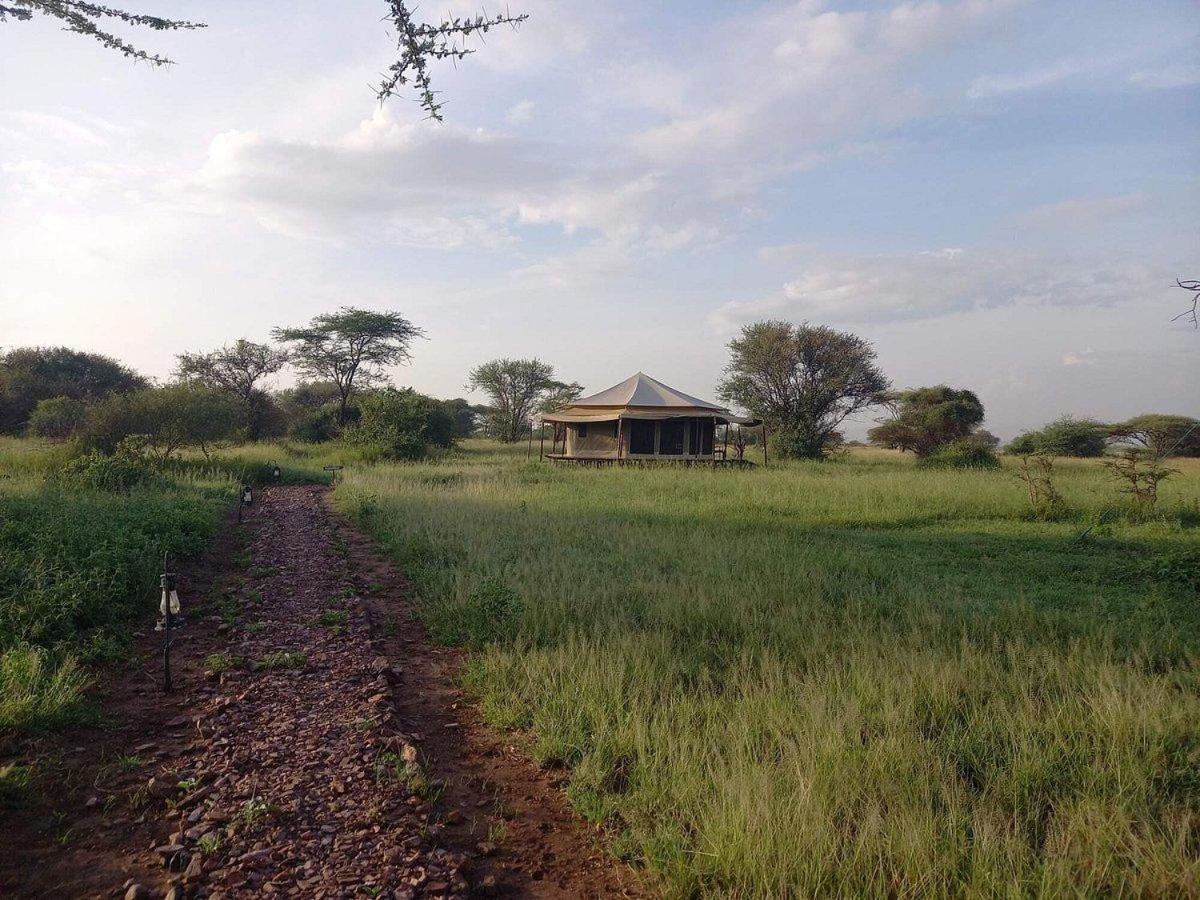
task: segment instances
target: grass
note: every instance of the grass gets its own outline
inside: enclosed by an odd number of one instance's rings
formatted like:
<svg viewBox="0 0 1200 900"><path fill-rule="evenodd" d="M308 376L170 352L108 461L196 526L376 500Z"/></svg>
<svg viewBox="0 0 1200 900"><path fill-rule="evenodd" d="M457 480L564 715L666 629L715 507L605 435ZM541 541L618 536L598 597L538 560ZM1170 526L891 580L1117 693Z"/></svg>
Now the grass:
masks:
<svg viewBox="0 0 1200 900"><path fill-rule="evenodd" d="M256 671L265 671L282 669L301 668L307 664L307 655L299 651L277 651L269 654L261 659L254 661L252 668Z"/></svg>
<svg viewBox="0 0 1200 900"><path fill-rule="evenodd" d="M177 471L126 492L117 493L59 484L52 475L70 456L66 447L0 438L0 739L76 721L88 714L84 694L88 679L82 664L123 661L129 656L131 622L153 613L158 604L157 583L164 549L175 562L197 554L206 544L234 497L232 482L222 477Z"/></svg>
<svg viewBox="0 0 1200 900"><path fill-rule="evenodd" d="M1054 522L1035 522L1010 464L998 471L922 471L895 453L861 451L827 463L790 464L745 472L669 469L568 469L526 461L523 450L470 441L462 453L435 463L348 469L336 502L380 539L411 577L434 638L473 647L465 678L494 724L527 732L539 760L570 768L569 797L580 813L609 827L617 853L646 868L667 894L678 896L1061 894L1187 895L1200 883L1200 612L1194 578L1200 563L1200 463L1181 459L1161 489L1160 516L1143 522L1123 514L1115 480L1093 461L1059 462L1055 481L1069 511Z"/></svg>

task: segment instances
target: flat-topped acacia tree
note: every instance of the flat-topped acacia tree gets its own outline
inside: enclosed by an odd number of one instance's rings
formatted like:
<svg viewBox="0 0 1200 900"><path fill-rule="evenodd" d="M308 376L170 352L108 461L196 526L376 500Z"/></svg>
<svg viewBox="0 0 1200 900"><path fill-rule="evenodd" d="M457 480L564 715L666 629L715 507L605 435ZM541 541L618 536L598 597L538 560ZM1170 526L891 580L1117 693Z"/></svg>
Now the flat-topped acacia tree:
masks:
<svg viewBox="0 0 1200 900"><path fill-rule="evenodd" d="M413 339L424 336L424 332L397 312L380 312L350 307L343 307L336 312L315 316L307 326L274 329L272 333L276 340L292 345L291 360L300 371L310 378L329 381L337 386L339 401L338 422L343 426L346 422L349 401L355 391L385 381L382 368L411 360L409 349Z"/></svg>

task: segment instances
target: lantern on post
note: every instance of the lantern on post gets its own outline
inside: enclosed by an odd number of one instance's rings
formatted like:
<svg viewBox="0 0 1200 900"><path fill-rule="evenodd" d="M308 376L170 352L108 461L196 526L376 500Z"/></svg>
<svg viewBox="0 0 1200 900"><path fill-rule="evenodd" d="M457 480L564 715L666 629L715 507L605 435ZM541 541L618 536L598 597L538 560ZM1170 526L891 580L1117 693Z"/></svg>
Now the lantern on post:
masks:
<svg viewBox="0 0 1200 900"><path fill-rule="evenodd" d="M163 617L161 625L164 636L163 649L164 677L164 692L169 693L173 690L170 663L170 654L172 642L172 631L175 617L181 613L181 607L177 591L177 575L167 570L168 554L164 550L160 583L160 612Z"/></svg>
<svg viewBox="0 0 1200 900"><path fill-rule="evenodd" d="M282 472L281 468L276 461L271 461L271 477L273 482L277 483L281 482Z"/></svg>
<svg viewBox="0 0 1200 900"><path fill-rule="evenodd" d="M253 501L253 493L251 485L248 483L243 485L242 492L242 503L247 506L252 505Z"/></svg>

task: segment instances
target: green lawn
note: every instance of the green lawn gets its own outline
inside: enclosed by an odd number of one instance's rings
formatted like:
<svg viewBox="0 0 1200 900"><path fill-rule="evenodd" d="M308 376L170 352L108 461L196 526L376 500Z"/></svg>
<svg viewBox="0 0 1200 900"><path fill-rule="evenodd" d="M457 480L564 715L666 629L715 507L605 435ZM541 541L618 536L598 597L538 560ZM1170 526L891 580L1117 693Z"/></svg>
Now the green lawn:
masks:
<svg viewBox="0 0 1200 900"><path fill-rule="evenodd" d="M525 450L469 441L463 452L438 463L354 468L336 494L338 503L381 539L413 579L434 637L475 648L466 675L489 717L501 726L529 731L539 759L571 768L569 798L583 814L610 827L616 852L644 866L669 893L756 896L829 894L1187 894L1200 885L1200 613L1195 584L1200 565L1200 460L1177 461L1181 473L1163 484L1160 519L1136 524L1122 514L1116 482L1095 461L1059 462L1057 485L1073 511L1063 522L1029 522L1025 493L1010 471L921 471L893 453L861 451L825 464L792 464L744 472L671 469L568 469L526 460Z"/></svg>

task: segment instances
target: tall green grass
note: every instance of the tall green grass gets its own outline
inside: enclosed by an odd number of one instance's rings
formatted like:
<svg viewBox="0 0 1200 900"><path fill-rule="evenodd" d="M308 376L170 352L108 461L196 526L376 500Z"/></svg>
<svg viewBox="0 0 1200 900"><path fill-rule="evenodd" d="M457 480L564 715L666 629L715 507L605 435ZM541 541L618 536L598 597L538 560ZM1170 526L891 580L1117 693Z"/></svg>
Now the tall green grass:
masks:
<svg viewBox="0 0 1200 900"><path fill-rule="evenodd" d="M679 895L1195 894L1200 881L1200 609L1189 573L1200 567L1200 465L1179 460L1180 474L1162 484L1162 517L1138 523L1122 515L1115 483L1095 462L1059 463L1057 483L1073 513L1056 523L1030 521L1025 496L1010 471L921 471L892 453L857 453L831 463L787 465L748 472L554 468L525 460L524 450L473 443L451 461L350 471L336 501L384 542L412 578L434 637L474 647L466 677L494 723L528 731L539 759L571 768L569 797L583 814L612 828L617 853L646 866L668 893Z"/></svg>

